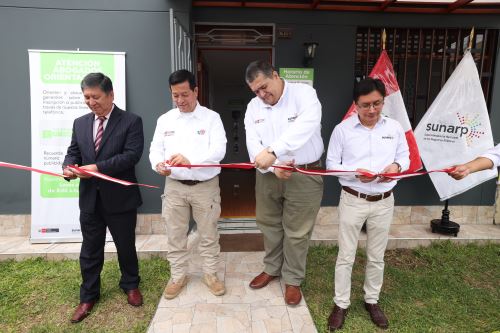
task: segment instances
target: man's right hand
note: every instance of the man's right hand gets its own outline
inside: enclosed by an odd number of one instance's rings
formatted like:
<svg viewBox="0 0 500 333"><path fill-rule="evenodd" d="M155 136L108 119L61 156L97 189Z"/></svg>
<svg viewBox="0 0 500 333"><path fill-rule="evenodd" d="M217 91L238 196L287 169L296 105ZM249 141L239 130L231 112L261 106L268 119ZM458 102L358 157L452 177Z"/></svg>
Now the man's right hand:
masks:
<svg viewBox="0 0 500 333"><path fill-rule="evenodd" d="M373 172L369 170L360 168L356 169L357 172L361 172L365 173L374 174L373 176L369 176L363 175L356 176L360 181L364 183L368 183L374 181L377 177L377 175Z"/></svg>
<svg viewBox="0 0 500 333"><path fill-rule="evenodd" d="M171 173L171 169L167 168L165 162L161 162L156 165L156 172L161 175L164 176L169 176Z"/></svg>
<svg viewBox="0 0 500 333"><path fill-rule="evenodd" d="M67 178L72 180L77 178L77 176L72 170L67 167L63 169L63 175Z"/></svg>

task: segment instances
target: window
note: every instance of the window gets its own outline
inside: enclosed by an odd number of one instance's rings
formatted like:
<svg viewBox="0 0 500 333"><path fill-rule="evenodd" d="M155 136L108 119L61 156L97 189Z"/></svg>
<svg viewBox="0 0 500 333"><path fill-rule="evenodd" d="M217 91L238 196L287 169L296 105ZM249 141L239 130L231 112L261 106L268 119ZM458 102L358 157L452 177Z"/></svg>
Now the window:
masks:
<svg viewBox="0 0 500 333"><path fill-rule="evenodd" d="M390 28L386 30L386 50L392 61L411 124L414 128L418 123L461 59L469 43L470 29L451 28L447 29ZM490 111L491 93L499 29L476 29L471 51L477 65L483 90L488 108ZM356 48L355 75L358 80L369 75L378 58L382 48L382 28L359 27L357 31Z"/></svg>

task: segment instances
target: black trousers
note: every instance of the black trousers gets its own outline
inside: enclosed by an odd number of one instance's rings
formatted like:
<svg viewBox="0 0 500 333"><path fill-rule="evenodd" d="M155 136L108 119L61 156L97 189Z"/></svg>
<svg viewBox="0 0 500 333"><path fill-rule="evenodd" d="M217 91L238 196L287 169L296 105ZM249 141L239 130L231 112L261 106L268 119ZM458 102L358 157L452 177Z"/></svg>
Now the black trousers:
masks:
<svg viewBox="0 0 500 333"><path fill-rule="evenodd" d="M80 264L82 279L82 283L80 289L80 302L86 302L97 301L100 294L100 274L102 270L104 261L104 251L106 232L106 227L108 227L116 246L121 275L119 286L125 291L138 288L140 280L138 269L138 262L135 244L135 230L137 219L137 210L135 209L124 213L114 214L107 213L98 195L96 202L96 208L94 214L80 212L80 222L83 239L80 255Z"/></svg>

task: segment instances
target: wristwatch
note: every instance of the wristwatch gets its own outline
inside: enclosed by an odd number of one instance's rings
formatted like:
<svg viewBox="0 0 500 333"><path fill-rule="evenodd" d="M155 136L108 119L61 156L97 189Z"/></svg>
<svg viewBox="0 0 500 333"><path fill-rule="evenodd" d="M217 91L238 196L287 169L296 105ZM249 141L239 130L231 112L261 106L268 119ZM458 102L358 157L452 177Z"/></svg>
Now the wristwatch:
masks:
<svg viewBox="0 0 500 333"><path fill-rule="evenodd" d="M393 162L394 165L395 163L398 167L398 172L401 172L402 169L400 164L397 162Z"/></svg>
<svg viewBox="0 0 500 333"><path fill-rule="evenodd" d="M268 146L270 147L267 147L267 152L273 155L275 156L273 157L277 157L275 153L272 148L273 147Z"/></svg>

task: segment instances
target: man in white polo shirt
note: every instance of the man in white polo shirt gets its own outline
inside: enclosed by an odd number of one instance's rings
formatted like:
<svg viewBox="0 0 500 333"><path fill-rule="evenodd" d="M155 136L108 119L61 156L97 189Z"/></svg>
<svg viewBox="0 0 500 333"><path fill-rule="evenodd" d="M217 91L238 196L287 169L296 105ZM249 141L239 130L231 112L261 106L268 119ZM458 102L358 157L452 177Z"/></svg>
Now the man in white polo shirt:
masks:
<svg viewBox="0 0 500 333"><path fill-rule="evenodd" d="M339 181L342 186L342 191L338 208L339 214L339 250L335 270L335 305L328 320L328 326L331 331L342 328L347 310L350 304L351 274L361 228L365 220L367 228L367 263L364 287L365 307L370 314L372 320L378 327L388 328L388 321L377 303L383 282L384 262L384 255L388 239L389 228L393 217L394 201L392 190L397 181L381 177L365 175L339 177ZM367 78L356 85L353 95L358 114L350 117L335 127L330 140L327 156L327 168L338 170L354 170L373 174L384 173L395 173L409 168L409 150L403 129L397 121L381 115L386 93L384 84L378 79Z"/></svg>
<svg viewBox="0 0 500 333"><path fill-rule="evenodd" d="M498 145L490 149L480 156L475 159L464 164L459 165L455 166L455 170L449 173L450 176L457 180L463 179L471 173L480 171L499 167L500 163L500 143Z"/></svg>
<svg viewBox="0 0 500 333"><path fill-rule="evenodd" d="M321 133L321 105L313 88L303 83L290 83L282 79L270 64L264 61L254 61L246 68L246 83L256 95L248 104L245 116L246 140L250 158L258 169L256 173L256 222L263 234L265 251L264 264L264 271L250 282L250 287L256 289L265 287L270 281L281 276L286 285L285 300L288 305L298 305L301 299L300 286L305 277L308 244L319 208L323 192L323 180L321 176L311 176L270 167L274 164L285 164L307 169L320 168L320 159L324 149Z"/></svg>
<svg viewBox="0 0 500 333"><path fill-rule="evenodd" d="M203 269L204 275L202 280L214 295L219 296L225 293L224 283L218 279L216 272L220 249L217 222L221 212L219 178L220 168L168 168L168 165L217 164L223 159L226 149L226 141L225 132L219 114L200 105L197 100L198 91L193 74L186 70L180 70L170 74L169 81L172 98L177 107L159 117L153 139L151 143L149 156L152 167L159 174L167 177L163 196L162 214L166 221L168 245L167 259L169 260L171 269L171 278L164 293L164 298L171 299L176 297L187 283L188 254L187 247L187 236L191 210L201 238L199 246L200 255L204 258Z"/></svg>

